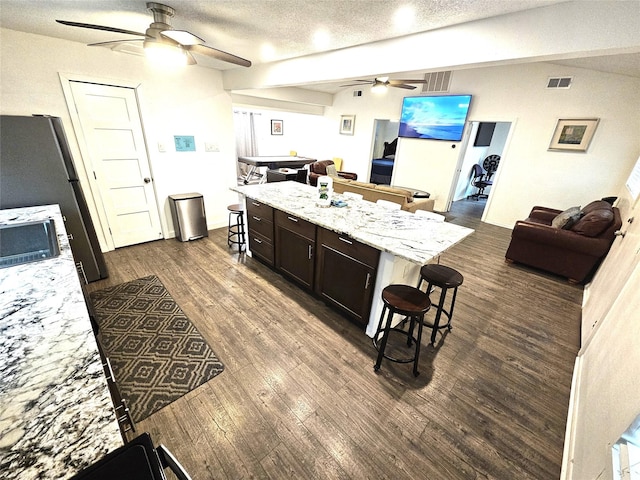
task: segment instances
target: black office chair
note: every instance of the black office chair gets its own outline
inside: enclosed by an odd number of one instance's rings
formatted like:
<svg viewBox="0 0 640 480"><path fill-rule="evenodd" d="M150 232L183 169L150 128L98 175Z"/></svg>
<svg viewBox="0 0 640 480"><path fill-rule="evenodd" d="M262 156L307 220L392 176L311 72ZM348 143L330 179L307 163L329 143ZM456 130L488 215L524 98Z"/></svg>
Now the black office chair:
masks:
<svg viewBox="0 0 640 480"><path fill-rule="evenodd" d="M484 193L485 188L492 185L493 181L486 180L485 173L482 168L479 164L474 164L472 168L472 175L473 177L471 182L473 186L479 190L477 192L468 196L467 198L473 198L477 200L480 198L486 198L489 196Z"/></svg>

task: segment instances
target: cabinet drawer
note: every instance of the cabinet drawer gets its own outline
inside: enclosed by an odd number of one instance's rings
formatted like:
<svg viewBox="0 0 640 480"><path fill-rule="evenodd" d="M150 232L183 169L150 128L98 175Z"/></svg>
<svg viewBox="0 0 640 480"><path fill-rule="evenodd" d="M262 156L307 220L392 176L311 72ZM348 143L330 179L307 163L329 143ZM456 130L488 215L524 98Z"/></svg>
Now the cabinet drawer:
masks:
<svg viewBox="0 0 640 480"><path fill-rule="evenodd" d="M252 254L260 258L267 263L272 266L274 265L274 248L272 242L266 238L250 230L249 235L249 248Z"/></svg>
<svg viewBox="0 0 640 480"><path fill-rule="evenodd" d="M354 240L346 235L341 235L329 230L322 228L318 228L318 244L329 246L335 250L355 259L376 269L379 259L380 251L374 248Z"/></svg>
<svg viewBox="0 0 640 480"><path fill-rule="evenodd" d="M273 208L258 201L250 198L246 198L247 214L250 219L253 216L272 222L273 222Z"/></svg>
<svg viewBox="0 0 640 480"><path fill-rule="evenodd" d="M248 214L248 229L263 236L267 239L272 242L273 238L273 223L265 218L254 215Z"/></svg>
<svg viewBox="0 0 640 480"><path fill-rule="evenodd" d="M275 210L275 224L309 239L315 241L316 229L315 224L308 222L293 215L288 214L279 210Z"/></svg>

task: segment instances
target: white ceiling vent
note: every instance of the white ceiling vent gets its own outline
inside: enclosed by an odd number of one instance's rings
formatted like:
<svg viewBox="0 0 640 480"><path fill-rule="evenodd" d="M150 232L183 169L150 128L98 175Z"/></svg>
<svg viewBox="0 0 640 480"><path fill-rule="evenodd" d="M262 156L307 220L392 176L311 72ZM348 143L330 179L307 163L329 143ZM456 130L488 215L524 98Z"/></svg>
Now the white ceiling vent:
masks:
<svg viewBox="0 0 640 480"><path fill-rule="evenodd" d="M573 77L549 77L548 82L546 88L549 89L569 89L572 83Z"/></svg>
<svg viewBox="0 0 640 480"><path fill-rule="evenodd" d="M427 83L423 83L422 92L448 92L449 90L452 75L452 71L443 71L439 72L434 72L426 73L424 78Z"/></svg>

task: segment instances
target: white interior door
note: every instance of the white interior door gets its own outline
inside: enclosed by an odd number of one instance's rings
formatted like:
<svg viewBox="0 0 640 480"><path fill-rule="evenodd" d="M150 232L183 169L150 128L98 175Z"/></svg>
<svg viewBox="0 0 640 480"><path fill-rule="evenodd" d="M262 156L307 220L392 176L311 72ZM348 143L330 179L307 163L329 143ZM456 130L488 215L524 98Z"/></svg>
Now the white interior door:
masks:
<svg viewBox="0 0 640 480"><path fill-rule="evenodd" d="M85 143L85 163L88 173L95 181L100 197L96 202L101 202L113 243L116 248L162 238L161 225L137 102L135 89L72 81L70 85Z"/></svg>

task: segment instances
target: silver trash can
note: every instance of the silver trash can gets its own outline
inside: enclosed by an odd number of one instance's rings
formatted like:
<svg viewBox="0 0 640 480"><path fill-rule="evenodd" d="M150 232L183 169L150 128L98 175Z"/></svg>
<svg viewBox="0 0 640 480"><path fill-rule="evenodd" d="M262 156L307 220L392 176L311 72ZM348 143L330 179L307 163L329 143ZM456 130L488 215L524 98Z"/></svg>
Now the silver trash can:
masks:
<svg viewBox="0 0 640 480"><path fill-rule="evenodd" d="M174 226L177 238L183 242L197 239L208 236L204 203L203 196L198 193L189 193L185 194L177 194L169 196L169 202Z"/></svg>

